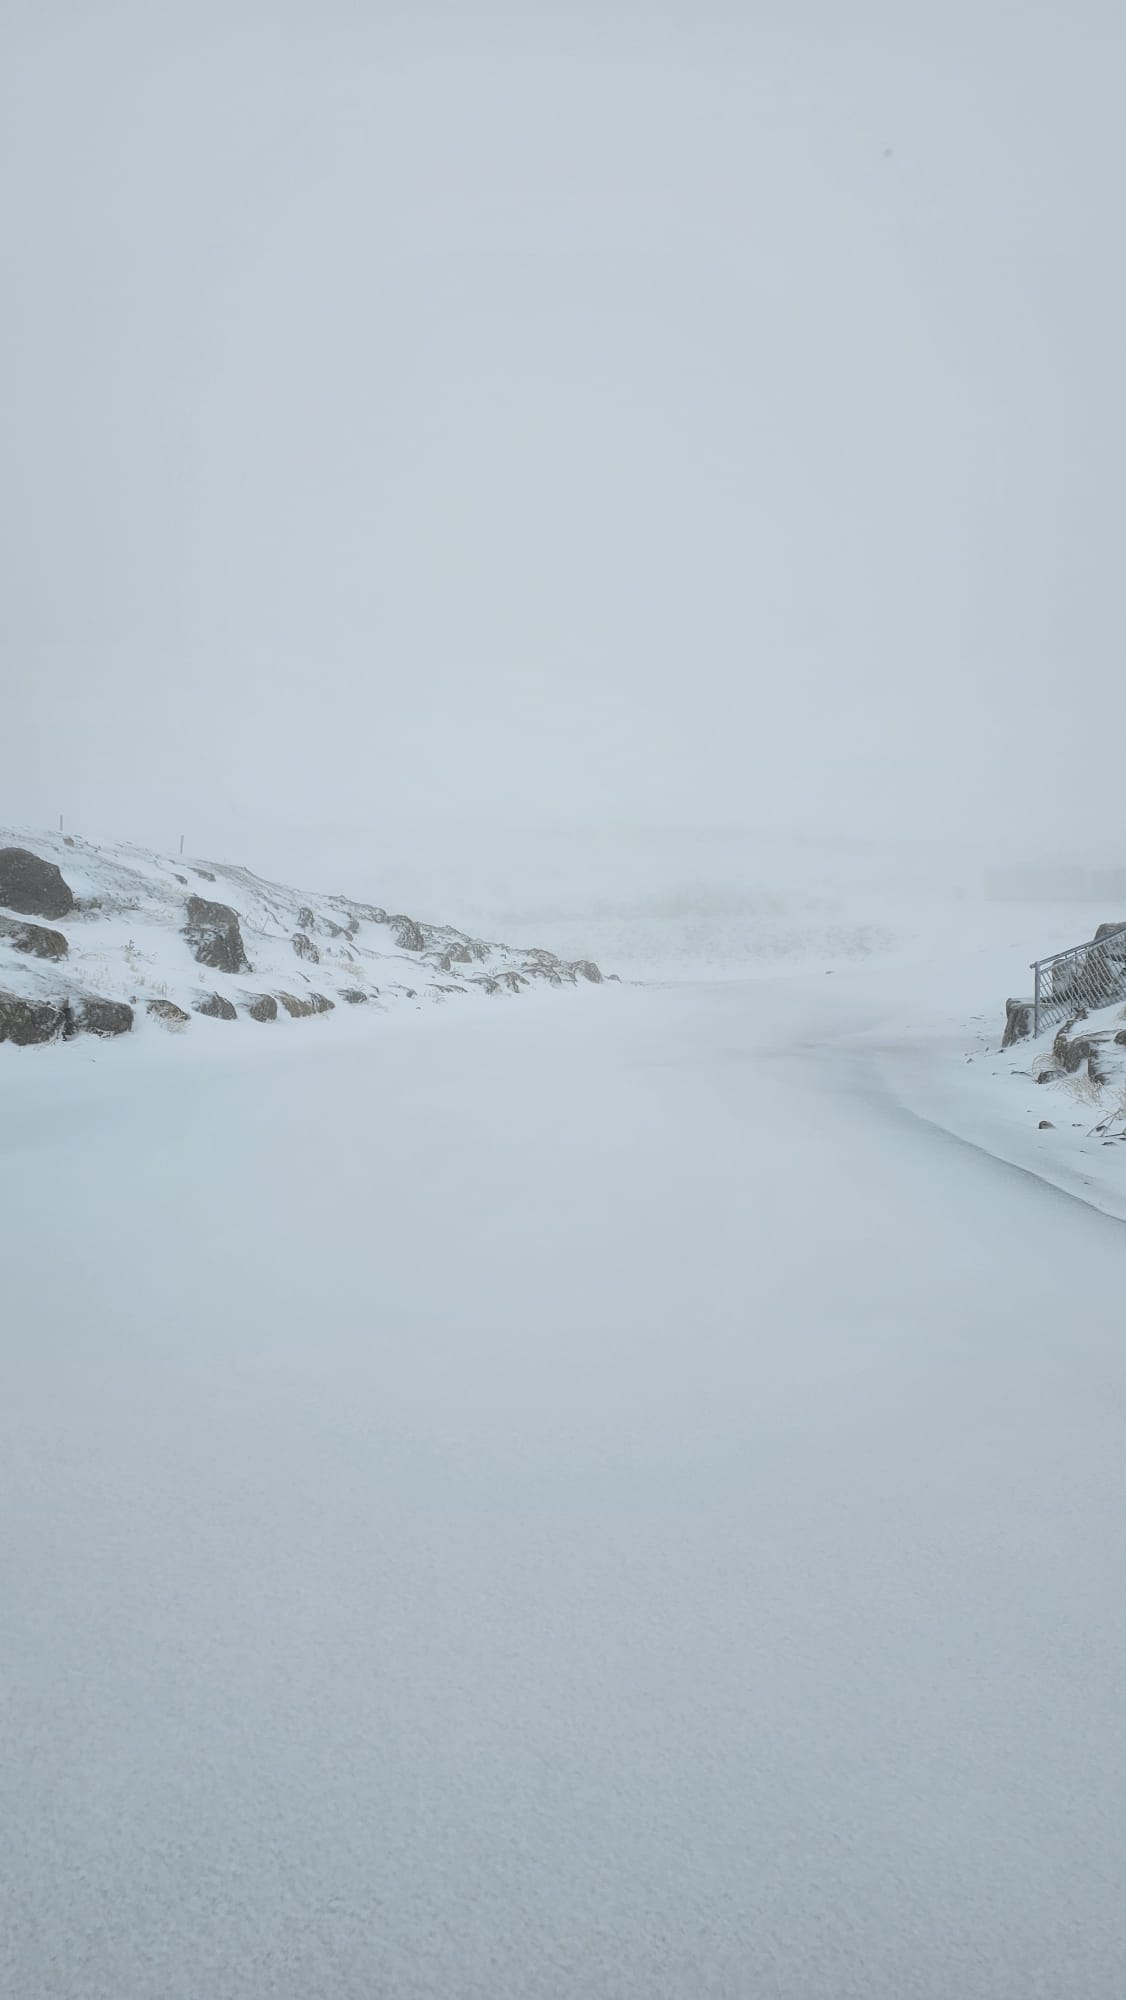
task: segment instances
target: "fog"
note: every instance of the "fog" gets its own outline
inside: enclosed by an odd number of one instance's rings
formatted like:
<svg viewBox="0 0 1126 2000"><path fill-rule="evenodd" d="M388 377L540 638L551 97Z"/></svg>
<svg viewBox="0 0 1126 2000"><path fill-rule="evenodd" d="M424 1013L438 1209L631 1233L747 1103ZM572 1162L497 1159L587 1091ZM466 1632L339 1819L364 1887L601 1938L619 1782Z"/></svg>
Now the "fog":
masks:
<svg viewBox="0 0 1126 2000"><path fill-rule="evenodd" d="M1121 8L970 0L472 7L386 0L5 0L0 7L0 538L0 1270L0 1518L5 1524L0 1741L11 1852L0 1889L0 1992L29 2000L1033 2000L1121 1995L1126 1958L1121 1236L1126 1209L1126 852L1121 841L1124 18Z"/></svg>
<svg viewBox="0 0 1126 2000"><path fill-rule="evenodd" d="M0 241L4 257L3 710L10 818L172 845L292 870L356 865L404 830L682 826L993 840L1049 806L1069 844L1100 841L1119 809L1090 776L1124 713L1118 568L1126 322L1116 234L1126 154L1117 95L1126 30L1116 7L813 5L500 9L378 6L26 4L8 0L0 50Z"/></svg>

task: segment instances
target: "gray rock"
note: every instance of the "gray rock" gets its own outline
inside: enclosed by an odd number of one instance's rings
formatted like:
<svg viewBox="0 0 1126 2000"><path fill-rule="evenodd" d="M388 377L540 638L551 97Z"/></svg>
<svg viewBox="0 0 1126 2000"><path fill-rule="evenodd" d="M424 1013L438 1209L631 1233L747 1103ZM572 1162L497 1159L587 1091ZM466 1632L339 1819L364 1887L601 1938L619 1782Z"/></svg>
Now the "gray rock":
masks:
<svg viewBox="0 0 1126 2000"><path fill-rule="evenodd" d="M404 915L392 915L385 920L393 927L397 943L402 951L421 952L425 947L425 939L422 929L416 921Z"/></svg>
<svg viewBox="0 0 1126 2000"><path fill-rule="evenodd" d="M1096 930L1094 942L1099 943L1117 933L1122 933L1126 943L1126 922L1101 923Z"/></svg>
<svg viewBox="0 0 1126 2000"><path fill-rule="evenodd" d="M342 999L347 1003L353 1005L368 1004L368 994L360 988L345 988L342 993Z"/></svg>
<svg viewBox="0 0 1126 2000"><path fill-rule="evenodd" d="M218 993L213 992L202 996L193 1003L195 1011L204 1016L226 1020L237 1020L237 1009L231 1001Z"/></svg>
<svg viewBox="0 0 1126 2000"><path fill-rule="evenodd" d="M292 1018L305 1018L333 1010L335 1003L323 995L315 993L299 997L283 991L276 998Z"/></svg>
<svg viewBox="0 0 1126 2000"><path fill-rule="evenodd" d="M320 953L312 939L303 932L299 931L293 935L291 941L295 952L299 957L309 962L316 964L320 962Z"/></svg>
<svg viewBox="0 0 1126 2000"><path fill-rule="evenodd" d="M81 996L71 1004L76 1027L81 1031L103 1037L111 1037L132 1031L134 1023L133 1008L126 1003L92 995Z"/></svg>
<svg viewBox="0 0 1126 2000"><path fill-rule="evenodd" d="M194 895L188 899L186 924L183 932L197 962L210 968L229 973L250 972L252 968L246 955L237 914L229 906L207 901Z"/></svg>
<svg viewBox="0 0 1126 2000"><path fill-rule="evenodd" d="M43 959L57 960L66 956L69 948L67 939L62 933L28 922L21 922L0 916L0 938L6 939L15 949Z"/></svg>
<svg viewBox="0 0 1126 2000"><path fill-rule="evenodd" d="M1016 1042L1031 1036L1034 1018L1034 1009L1032 1000L1008 998L1006 1002L1006 1022L1001 1048L1006 1049Z"/></svg>
<svg viewBox="0 0 1126 2000"><path fill-rule="evenodd" d="M58 919L71 913L74 908L74 896L57 866L21 847L0 848L0 905L22 914Z"/></svg>
<svg viewBox="0 0 1126 2000"><path fill-rule="evenodd" d="M10 993L0 992L0 1042L9 1041L16 1045L24 1046L49 1042L74 1031L67 1003L49 1000L29 1000Z"/></svg>
<svg viewBox="0 0 1126 2000"><path fill-rule="evenodd" d="M599 968L593 961L575 961L573 969L579 976L592 983L602 983L603 976Z"/></svg>
<svg viewBox="0 0 1126 2000"><path fill-rule="evenodd" d="M150 1016L170 1028L181 1028L190 1021L190 1015L176 1004L164 998L154 998L147 1001L147 1011Z"/></svg>
<svg viewBox="0 0 1126 2000"><path fill-rule="evenodd" d="M246 1010L251 1018L259 1022L273 1021L277 1019L278 1007L276 999L272 995L264 994L256 997L248 1003Z"/></svg>

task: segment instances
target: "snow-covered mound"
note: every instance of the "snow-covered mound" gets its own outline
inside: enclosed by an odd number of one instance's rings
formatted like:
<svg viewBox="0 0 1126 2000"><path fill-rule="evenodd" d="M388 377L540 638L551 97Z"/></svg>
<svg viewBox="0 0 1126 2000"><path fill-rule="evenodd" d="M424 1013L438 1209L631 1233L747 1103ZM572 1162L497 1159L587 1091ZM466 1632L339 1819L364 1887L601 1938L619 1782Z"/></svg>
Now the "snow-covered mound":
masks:
<svg viewBox="0 0 1126 2000"><path fill-rule="evenodd" d="M543 949L515 949L337 895L310 895L263 880L242 867L164 857L130 845L97 846L69 835L0 829L0 1041L39 1042L82 1031L120 1033L149 1018L182 1031L196 1015L218 1021L281 1020L327 1013L342 1002L383 1008L398 1002L517 992L534 982L557 985L602 979L591 960L566 961Z"/></svg>
<svg viewBox="0 0 1126 2000"><path fill-rule="evenodd" d="M1036 1087L1035 1107L1042 1117L1037 1130L1079 1133L1107 1144L1126 1139L1126 1008L1116 1002L1104 1008L1084 1013L1002 1052L998 1060L1010 1077ZM1032 1109L1031 1091L1026 1101Z"/></svg>

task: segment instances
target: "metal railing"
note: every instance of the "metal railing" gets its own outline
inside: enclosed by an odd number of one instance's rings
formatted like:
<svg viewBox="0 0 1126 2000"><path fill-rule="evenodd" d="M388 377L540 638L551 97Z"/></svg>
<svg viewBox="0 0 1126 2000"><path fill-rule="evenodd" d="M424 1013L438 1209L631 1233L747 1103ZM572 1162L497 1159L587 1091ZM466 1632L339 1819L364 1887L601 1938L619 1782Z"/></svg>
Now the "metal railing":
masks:
<svg viewBox="0 0 1126 2000"><path fill-rule="evenodd" d="M1106 929L1095 939L1032 963L1034 977L1033 1034L1038 1037L1042 1027L1074 1015L1082 1009L1098 1009L1126 997L1126 925Z"/></svg>

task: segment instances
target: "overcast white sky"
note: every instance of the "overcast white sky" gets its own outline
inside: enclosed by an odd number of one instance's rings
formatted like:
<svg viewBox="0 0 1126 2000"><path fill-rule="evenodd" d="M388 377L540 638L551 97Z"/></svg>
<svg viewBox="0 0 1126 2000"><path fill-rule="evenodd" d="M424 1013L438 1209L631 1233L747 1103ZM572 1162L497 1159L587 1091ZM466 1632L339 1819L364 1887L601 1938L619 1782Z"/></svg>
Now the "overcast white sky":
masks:
<svg viewBox="0 0 1126 2000"><path fill-rule="evenodd" d="M744 5L452 7L359 0L176 5L6 0L0 15L0 187L2 442L4 819L71 824L268 863L308 827L345 845L406 824L676 822L986 835L1048 809L1074 838L1121 825L1122 603L1126 10L1115 4L746 0Z"/></svg>

